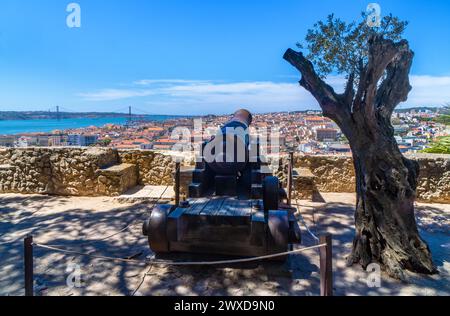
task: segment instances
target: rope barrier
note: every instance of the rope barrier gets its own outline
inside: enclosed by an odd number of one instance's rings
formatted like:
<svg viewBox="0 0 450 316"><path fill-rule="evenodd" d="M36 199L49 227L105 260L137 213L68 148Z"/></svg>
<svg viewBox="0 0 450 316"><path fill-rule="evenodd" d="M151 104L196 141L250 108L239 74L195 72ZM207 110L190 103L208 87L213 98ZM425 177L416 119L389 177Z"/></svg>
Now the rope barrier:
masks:
<svg viewBox="0 0 450 316"><path fill-rule="evenodd" d="M129 224L125 227L119 231L113 234L103 238L96 240L87 240L85 244L87 243L88 244L97 242L104 241L116 236L132 227L137 224L136 222L147 214L148 213L143 213L138 216ZM156 206L161 200L162 198L169 188L169 186L166 186L164 190L158 199L153 203L152 204L152 208Z"/></svg>
<svg viewBox="0 0 450 316"><path fill-rule="evenodd" d="M306 223L302 215L300 214L296 215L296 217L299 221L300 221L312 238L318 242L320 240L310 229Z"/></svg>
<svg viewBox="0 0 450 316"><path fill-rule="evenodd" d="M0 242L0 246L3 245L11 244L15 243L20 242L27 236L31 233L29 232L27 233L22 235L22 236L9 241ZM16 223L12 223L13 225L17 225L21 222L26 221L30 219L36 214L40 212L42 210L38 210L33 212L27 217L22 219L20 219L20 221ZM6 234L2 235L1 234L0 238L2 238L6 236Z"/></svg>
<svg viewBox="0 0 450 316"><path fill-rule="evenodd" d="M252 262L265 260L299 253L327 246L326 244L322 244L286 252L256 257L240 259L230 260L217 261L185 262L173 262L169 261L149 260L141 260L118 258L96 255L89 254L76 251L68 250L55 247L36 243L33 243L33 246L57 252L94 258L103 260L114 261L129 263L145 263L155 265L178 266L194 266L217 265L221 265Z"/></svg>
<svg viewBox="0 0 450 316"><path fill-rule="evenodd" d="M94 258L105 260L129 263L142 263L172 266L194 266L217 265L233 264L260 261L295 254L314 249L317 249L326 246L326 244L322 244L296 250L275 254L263 256L241 259L206 262L207 261L197 262L177 262L161 261L141 260L118 258L97 255L64 249L54 246L35 243L33 245L37 247L62 253ZM139 216L123 229L114 234L98 240L92 240L86 242L88 243L92 243L109 239L125 231L134 225L137 220L146 214ZM312 232L306 223L302 215L298 214L296 217L302 224L313 239L319 242L320 239ZM167 191L169 187L168 185L154 205L158 203ZM297 201L296 205L299 206Z"/></svg>
<svg viewBox="0 0 450 316"><path fill-rule="evenodd" d="M18 242L22 242L25 237L29 235L30 235L31 232L27 233L22 235L22 236L9 241L1 242L0 241L0 246L9 244L13 244Z"/></svg>
<svg viewBox="0 0 450 316"><path fill-rule="evenodd" d="M331 235L324 236L319 239L309 228L300 212L296 217L303 225L308 233L317 241L317 245L280 253L241 259L213 261L206 261L192 262L194 261L179 262L156 260L138 260L133 257L125 258L119 258L86 253L78 251L64 249L54 246L37 243L33 243L33 237L31 236L24 241L25 249L25 264L26 270L25 275L26 291L27 295L32 296L33 283L32 258L32 248L33 246L47 250L84 257L93 258L108 261L149 265L149 268L142 278L137 288L132 293L133 297L138 292L154 265L167 266L216 266L260 261L297 254L308 251L321 248L320 255L321 291L322 296L332 296L332 239ZM115 236L125 231L134 225L137 220L146 214L141 214L123 229L107 237L97 240L87 241L89 243L106 240ZM154 205L160 201L169 187L168 185ZM298 200L296 203L297 208L299 208ZM15 241L3 242L10 243ZM180 171L177 168L176 172ZM98 251L94 249L93 252Z"/></svg>
<svg viewBox="0 0 450 316"><path fill-rule="evenodd" d="M86 243L93 243L107 240L118 235L119 234L127 230L136 224L136 220L137 221L147 214L148 213L143 213L138 216L129 224L125 227L119 231L109 236L96 240L87 240ZM164 190L157 200L154 203L153 202L151 207L153 207L157 205L167 191L169 187L170 186L166 186Z"/></svg>
<svg viewBox="0 0 450 316"><path fill-rule="evenodd" d="M158 261L152 261L117 258L104 256L100 256L76 251L62 249L57 247L36 243L35 246L38 247L63 253L71 254L105 260L115 261L129 263L142 263L171 266L194 266L217 265L221 265L253 262L276 258L299 253L310 250L321 248L326 246L326 244L322 244L286 252L263 256L241 259L206 262L180 262ZM320 240L309 228L301 214L298 214L298 218L311 236L318 242ZM103 241L113 237L133 226L136 220L143 216L143 215L137 218L130 224L120 231L110 236L104 238L96 241ZM156 203L163 197L169 187L167 186ZM88 243L97 242L95 241L88 241ZM298 201L297 206L298 208Z"/></svg>
<svg viewBox="0 0 450 316"><path fill-rule="evenodd" d="M151 271L153 267L151 264L146 273L145 272L141 278L141 280L137 287L133 292L131 296L133 296L133 298L140 289L144 283L146 279L147 276L149 276Z"/></svg>
<svg viewBox="0 0 450 316"><path fill-rule="evenodd" d="M1 242L0 245L0 246L10 244L16 243L23 240L28 234L24 235L23 236L10 241Z"/></svg>
<svg viewBox="0 0 450 316"><path fill-rule="evenodd" d="M157 261L151 261L152 264L168 265L173 266L193 266L216 265L221 265L241 263L245 263L259 261L276 258L299 253L311 250L318 248L327 247L327 243L313 246L286 252L256 257L240 259L232 260L215 261L207 262L179 262Z"/></svg>
<svg viewBox="0 0 450 316"><path fill-rule="evenodd" d="M312 232L301 214L302 213L298 213L296 216L296 220L297 218L302 224L305 228L308 233L312 238L318 242L320 241L320 238L318 237ZM298 208L296 209L300 209L300 206L298 200L296 198L295 206Z"/></svg>
<svg viewBox="0 0 450 316"><path fill-rule="evenodd" d="M105 237L101 239L95 240L88 240L83 244L89 244L93 243L107 240L125 231L136 224L135 222L147 214L142 214L135 219L127 226L121 230L109 236ZM24 234L23 236L10 241L1 242L0 245L0 246L3 245L12 244L23 240L28 234Z"/></svg>
<svg viewBox="0 0 450 316"><path fill-rule="evenodd" d="M57 252L75 255L86 257L89 257L103 260L114 261L129 263L143 263L147 261L119 258L117 258L90 254L76 251L63 249L52 246L40 244L38 243L33 243L33 246Z"/></svg>
<svg viewBox="0 0 450 316"><path fill-rule="evenodd" d="M104 241L116 236L134 226L138 220L142 218L143 216L147 215L147 213L143 213L135 218L132 222L125 227L119 231L113 234L103 238L96 240L86 240L83 245L88 244ZM12 240L3 242L0 242L0 246L5 245L21 242L29 233L27 233L22 236ZM153 207L160 202L162 198L169 188L167 185L165 189L162 193L158 199L153 203L151 207Z"/></svg>

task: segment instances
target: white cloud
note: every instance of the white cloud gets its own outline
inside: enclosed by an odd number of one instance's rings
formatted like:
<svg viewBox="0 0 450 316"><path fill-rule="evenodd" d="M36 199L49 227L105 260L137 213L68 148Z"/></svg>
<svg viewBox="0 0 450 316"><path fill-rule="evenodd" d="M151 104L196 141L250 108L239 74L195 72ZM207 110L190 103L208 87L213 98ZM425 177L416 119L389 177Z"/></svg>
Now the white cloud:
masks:
<svg viewBox="0 0 450 316"><path fill-rule="evenodd" d="M410 94L408 100L405 104L409 106L439 106L450 102L450 77L444 77L422 76L413 75L410 80L412 85L413 89Z"/></svg>
<svg viewBox="0 0 450 316"><path fill-rule="evenodd" d="M174 79L142 79L144 80L140 80L133 82L133 84L142 86L146 86L154 84L190 84L207 83L211 81L198 80L194 80Z"/></svg>
<svg viewBox="0 0 450 316"><path fill-rule="evenodd" d="M198 114L205 113L224 113L233 111L235 107L244 106L258 112L276 110L284 110L287 106L292 110L297 108L303 104L309 108L317 107L315 100L305 90L301 89L297 83L255 82L238 82L230 83L203 81L157 80L136 81L134 87L123 89L108 89L78 94L87 101L115 101L140 98L132 102L140 102L153 107L148 111L155 112L155 108L162 113L178 113L183 114L194 113Z"/></svg>
<svg viewBox="0 0 450 316"><path fill-rule="evenodd" d="M141 80L134 82L132 86L124 89L106 89L93 92L78 94L84 99L90 101L115 101L129 99L134 99L135 104L145 104L150 112L182 114L228 113L237 107L244 106L255 112L260 112L292 110L319 109L317 103L307 91L300 87L296 79L289 82L258 81L254 82L223 82L199 80L164 79L162 80ZM408 101L404 105L413 106L425 106L440 105L450 101L450 77L411 76L411 81L413 88ZM345 79L341 77L331 77L326 81L339 92L343 91Z"/></svg>

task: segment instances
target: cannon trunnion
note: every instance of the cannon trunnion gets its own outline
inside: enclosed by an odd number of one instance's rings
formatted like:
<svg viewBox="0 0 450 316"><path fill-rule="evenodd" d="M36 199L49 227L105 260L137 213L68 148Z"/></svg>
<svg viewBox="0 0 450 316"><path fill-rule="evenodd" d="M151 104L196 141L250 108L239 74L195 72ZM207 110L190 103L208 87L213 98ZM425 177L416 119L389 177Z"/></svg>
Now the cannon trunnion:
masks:
<svg viewBox="0 0 450 316"><path fill-rule="evenodd" d="M213 141L219 142L211 152L213 156L222 158L213 160L203 157L196 165L189 188L188 199L178 205L157 205L152 211L151 217L144 223L143 233L148 237L150 248L157 254L176 252L214 254L248 257L282 253L288 251L290 245L300 243L300 229L294 215L296 210L284 202L287 193L281 188L279 180L271 175L260 154L259 145L251 142L248 132L248 127L251 123L251 114L247 111L242 110L237 112L234 119L222 128L223 138L215 139L203 146L204 151ZM244 153L236 161L237 156L229 153L229 143L231 139L244 146ZM231 131L230 126L239 127L239 132L235 133Z"/></svg>

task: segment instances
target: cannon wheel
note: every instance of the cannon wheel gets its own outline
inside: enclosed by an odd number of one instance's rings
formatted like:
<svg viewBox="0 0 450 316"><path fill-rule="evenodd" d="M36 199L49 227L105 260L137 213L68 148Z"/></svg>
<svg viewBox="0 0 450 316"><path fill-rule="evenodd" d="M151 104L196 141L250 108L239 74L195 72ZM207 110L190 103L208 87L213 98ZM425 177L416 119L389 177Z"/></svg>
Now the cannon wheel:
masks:
<svg viewBox="0 0 450 316"><path fill-rule="evenodd" d="M280 183L278 178L276 177L267 177L264 179L263 186L263 193L264 209L266 212L269 211L273 211L278 210L279 206L279 202L280 200L279 195Z"/></svg>
<svg viewBox="0 0 450 316"><path fill-rule="evenodd" d="M270 211L268 220L269 234L269 250L268 248L269 253L280 253L288 251L289 243L289 222L288 215L286 211ZM287 259L287 255L282 257L274 258L274 261L284 261Z"/></svg>
<svg viewBox="0 0 450 316"><path fill-rule="evenodd" d="M171 208L170 205L157 205L152 211L152 213L147 225L147 232L149 244L153 252L158 253L165 253L169 252L169 243L167 235L167 219Z"/></svg>

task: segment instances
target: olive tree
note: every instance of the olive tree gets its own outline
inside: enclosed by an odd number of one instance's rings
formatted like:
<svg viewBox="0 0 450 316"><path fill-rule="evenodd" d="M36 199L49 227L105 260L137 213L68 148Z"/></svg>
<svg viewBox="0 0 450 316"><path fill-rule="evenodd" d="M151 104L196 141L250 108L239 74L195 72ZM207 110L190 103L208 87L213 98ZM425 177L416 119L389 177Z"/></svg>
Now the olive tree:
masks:
<svg viewBox="0 0 450 316"><path fill-rule="evenodd" d="M415 217L414 206L419 170L418 163L403 157L394 136L394 129L391 122L392 114L399 103L406 101L411 88L409 80L409 75L414 55L407 41L401 38L408 23L391 15L384 17L378 27L368 27L366 21L347 23L331 15L324 21L318 22L308 32L304 43L298 43L299 52L289 49L283 57L301 73L300 85L312 94L321 107L325 116L335 121L349 141L353 155L356 178L357 203L356 208L356 232L352 253L348 259L349 266L358 263L365 267L372 263L379 263L387 273L396 278L404 278L404 269L419 273L434 274L436 270L429 247L419 234ZM346 79L346 87L344 93L338 93L324 81L329 74L340 75Z"/></svg>

